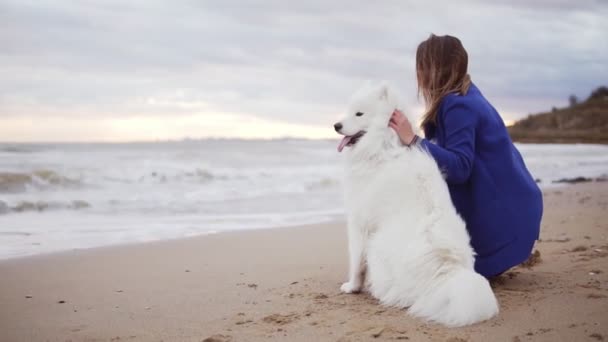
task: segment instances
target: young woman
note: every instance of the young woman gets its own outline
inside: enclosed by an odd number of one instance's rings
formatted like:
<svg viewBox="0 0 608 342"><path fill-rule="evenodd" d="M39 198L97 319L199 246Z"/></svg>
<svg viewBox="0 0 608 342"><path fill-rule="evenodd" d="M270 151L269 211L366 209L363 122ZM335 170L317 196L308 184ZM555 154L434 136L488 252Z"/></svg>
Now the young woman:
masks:
<svg viewBox="0 0 608 342"><path fill-rule="evenodd" d="M543 208L541 191L528 171L520 154L513 144L500 116L472 82L467 72L468 56L459 39L451 36L432 36L418 46L416 57L418 88L426 103L426 110L421 125L425 133L425 140L416 136L410 123L400 111L393 113L390 124L405 145L417 145L428 150L444 173L454 205L466 223L476 255L475 270L486 277L498 275L510 268L523 262L530 256L534 243L538 239Z"/></svg>

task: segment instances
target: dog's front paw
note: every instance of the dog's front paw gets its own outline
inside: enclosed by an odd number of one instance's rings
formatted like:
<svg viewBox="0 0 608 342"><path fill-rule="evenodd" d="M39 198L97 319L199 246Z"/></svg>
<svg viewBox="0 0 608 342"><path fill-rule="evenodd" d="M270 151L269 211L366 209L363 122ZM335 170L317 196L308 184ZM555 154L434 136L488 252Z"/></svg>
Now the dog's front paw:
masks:
<svg viewBox="0 0 608 342"><path fill-rule="evenodd" d="M346 282L341 285L340 290L345 293L357 293L361 291L361 286L356 285L351 282Z"/></svg>

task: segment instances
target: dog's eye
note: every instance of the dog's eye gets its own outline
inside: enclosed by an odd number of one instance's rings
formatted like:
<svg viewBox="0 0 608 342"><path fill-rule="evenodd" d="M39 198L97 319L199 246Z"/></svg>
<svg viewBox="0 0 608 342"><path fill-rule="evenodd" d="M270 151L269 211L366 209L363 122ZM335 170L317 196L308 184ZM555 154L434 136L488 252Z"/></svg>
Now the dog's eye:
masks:
<svg viewBox="0 0 608 342"><path fill-rule="evenodd" d="M359 112L358 112L357 111L356 116L361 116L365 113Z"/></svg>

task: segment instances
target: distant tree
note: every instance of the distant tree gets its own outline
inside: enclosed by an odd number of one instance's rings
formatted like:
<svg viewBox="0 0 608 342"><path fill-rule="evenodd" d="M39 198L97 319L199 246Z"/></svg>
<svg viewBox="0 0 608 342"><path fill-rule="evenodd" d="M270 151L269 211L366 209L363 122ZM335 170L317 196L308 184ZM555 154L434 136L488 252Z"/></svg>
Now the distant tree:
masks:
<svg viewBox="0 0 608 342"><path fill-rule="evenodd" d="M608 98L608 87L604 86L600 86L602 87L599 87L592 92L589 98L590 99L604 99Z"/></svg>
<svg viewBox="0 0 608 342"><path fill-rule="evenodd" d="M558 110L554 105L552 108L552 112L557 112Z"/></svg>
<svg viewBox="0 0 608 342"><path fill-rule="evenodd" d="M570 107L574 107L577 103L578 105L578 100L577 96L573 94L569 96L569 101Z"/></svg>

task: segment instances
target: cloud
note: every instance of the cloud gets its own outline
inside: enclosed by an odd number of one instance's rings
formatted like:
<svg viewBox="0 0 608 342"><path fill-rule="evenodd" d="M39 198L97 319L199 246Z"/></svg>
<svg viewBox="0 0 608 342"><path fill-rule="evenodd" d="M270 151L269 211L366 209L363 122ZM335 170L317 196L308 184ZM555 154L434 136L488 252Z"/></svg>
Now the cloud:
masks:
<svg viewBox="0 0 608 342"><path fill-rule="evenodd" d="M459 36L469 53L472 78L507 120L567 103L567 95L573 93L583 98L604 80L601 75L607 75L608 44L604 43L608 25L604 19L608 13L607 3L592 1L517 1L507 4L498 1L434 2L430 4L402 1L316 1L300 2L270 1L193 1L185 2L157 1L30 1L2 0L0 6L0 120L26 118L72 118L90 124L128 118L149 118L154 122L194 117L208 124L199 126L201 136L215 135L220 126L215 120L222 114L254 119L258 125L290 130L299 125L303 127L328 127L340 113L351 92L367 79L388 79L400 87L412 110L421 110L415 94L414 57L416 46L432 32Z"/></svg>

